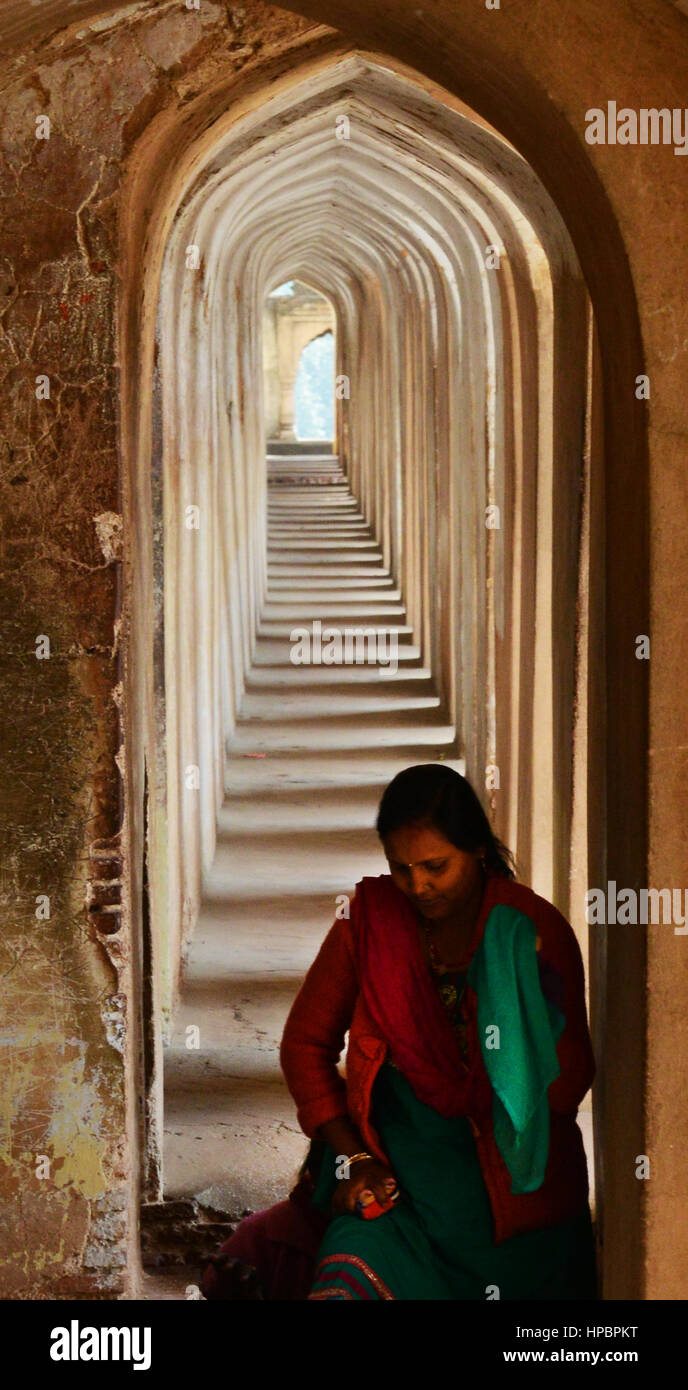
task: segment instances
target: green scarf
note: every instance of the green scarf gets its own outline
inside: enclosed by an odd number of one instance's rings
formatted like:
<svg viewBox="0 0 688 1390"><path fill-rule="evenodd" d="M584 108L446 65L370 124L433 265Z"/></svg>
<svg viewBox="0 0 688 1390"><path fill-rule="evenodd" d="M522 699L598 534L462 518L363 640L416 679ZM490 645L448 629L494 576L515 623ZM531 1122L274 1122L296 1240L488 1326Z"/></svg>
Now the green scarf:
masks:
<svg viewBox="0 0 688 1390"><path fill-rule="evenodd" d="M484 1063L493 1091L493 1126L496 1143L512 1178L511 1192L517 1194L536 1191L543 1183L549 1148L549 1116L548 1087L561 1071L555 1047L565 1024L565 1015L542 995L535 946L536 929L531 919L511 906L497 904L489 914L480 948L476 951L467 973L467 980L477 996L478 1031Z"/></svg>

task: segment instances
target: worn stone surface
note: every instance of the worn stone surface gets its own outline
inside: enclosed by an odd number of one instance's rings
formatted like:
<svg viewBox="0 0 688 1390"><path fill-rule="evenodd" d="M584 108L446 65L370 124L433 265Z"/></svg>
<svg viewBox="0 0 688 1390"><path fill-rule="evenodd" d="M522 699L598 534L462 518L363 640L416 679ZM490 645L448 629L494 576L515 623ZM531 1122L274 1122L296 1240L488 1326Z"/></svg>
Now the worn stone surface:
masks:
<svg viewBox="0 0 688 1390"><path fill-rule="evenodd" d="M195 1201L172 1201L155 1204L144 1204L141 1210L141 1248L144 1267L149 1270L163 1270L178 1266L197 1266L214 1253L235 1230L235 1225L210 1209L206 1209Z"/></svg>
<svg viewBox="0 0 688 1390"><path fill-rule="evenodd" d="M135 1092L138 1045L132 994L129 922L122 917L121 845L123 798L120 749L121 487L118 446L117 267L119 196L127 156L157 109L188 98L219 67L241 68L271 26L270 11L258 5L246 24L238 8L204 3L198 12L176 5L130 7L124 20L100 31L82 23L0 66L3 117L0 134L0 452L3 662L1 674L5 771L2 912L3 1099L0 1120L2 1215L0 1222L0 1291L4 1297L114 1297L131 1290L135 1271L137 1167ZM281 13L277 25L286 36L306 28L304 22ZM40 117L50 120L49 139L36 138Z"/></svg>

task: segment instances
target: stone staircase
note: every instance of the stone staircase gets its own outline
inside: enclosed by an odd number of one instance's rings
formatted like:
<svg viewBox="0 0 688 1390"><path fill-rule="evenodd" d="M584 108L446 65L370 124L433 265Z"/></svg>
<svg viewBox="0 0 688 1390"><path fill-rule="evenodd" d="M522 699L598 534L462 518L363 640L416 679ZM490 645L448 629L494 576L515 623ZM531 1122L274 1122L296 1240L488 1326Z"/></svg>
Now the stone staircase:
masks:
<svg viewBox="0 0 688 1390"><path fill-rule="evenodd" d="M238 726L227 752L225 800L220 812L215 860L205 882L201 914L185 967L182 997L165 1057L165 1199L194 1198L213 1211L234 1218L285 1197L308 1147L279 1068L278 1048L284 1022L301 980L334 919L337 895L350 894L361 875L387 872L373 824L380 796L389 779L404 766L444 758L457 768L454 729L445 722L429 671L423 667L399 592L331 450L297 452L281 446L268 461L268 590ZM395 673L387 660L344 665L293 664L291 632L319 622L324 629L373 628L399 644ZM187 1048L189 1026L198 1028L198 1048Z"/></svg>

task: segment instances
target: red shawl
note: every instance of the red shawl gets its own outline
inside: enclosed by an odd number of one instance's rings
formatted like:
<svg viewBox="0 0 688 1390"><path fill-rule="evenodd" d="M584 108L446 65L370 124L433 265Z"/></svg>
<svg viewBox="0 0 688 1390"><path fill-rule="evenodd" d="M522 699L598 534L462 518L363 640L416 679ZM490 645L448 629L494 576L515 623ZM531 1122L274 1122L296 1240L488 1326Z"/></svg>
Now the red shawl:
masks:
<svg viewBox="0 0 688 1390"><path fill-rule="evenodd" d="M408 1079L417 1098L447 1118L471 1112L476 1066L466 1069L447 1015L429 974L418 939L418 917L410 902L387 875L376 878L366 877L359 882L351 910L359 951L359 978L366 1006L388 1045L390 1058ZM471 956L480 941L489 912L498 899L500 879L489 874L470 948Z"/></svg>

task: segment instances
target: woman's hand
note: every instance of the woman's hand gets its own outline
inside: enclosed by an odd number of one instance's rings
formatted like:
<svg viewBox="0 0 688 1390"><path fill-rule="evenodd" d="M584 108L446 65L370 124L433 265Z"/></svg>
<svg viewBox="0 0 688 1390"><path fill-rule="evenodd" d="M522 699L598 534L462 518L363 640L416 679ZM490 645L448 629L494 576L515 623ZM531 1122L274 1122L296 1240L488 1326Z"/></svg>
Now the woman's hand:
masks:
<svg viewBox="0 0 688 1390"><path fill-rule="evenodd" d="M355 1213L357 1200L361 1199L365 1205L366 1198L374 1198L381 1206L386 1207L390 1204L393 1193L397 1191L397 1184L394 1175L388 1167L375 1158L358 1160L351 1168L349 1177L342 1177L338 1179L332 1205L333 1210L336 1214Z"/></svg>
<svg viewBox="0 0 688 1390"><path fill-rule="evenodd" d="M382 1207L389 1206L392 1196L398 1189L394 1175L387 1165L373 1157L358 1159L349 1169L346 1159L364 1151L363 1141L348 1117L339 1117L320 1126L315 1137L327 1143L336 1156L337 1183L332 1203L333 1212L340 1214L356 1212L356 1203L360 1198L364 1202L377 1200Z"/></svg>

